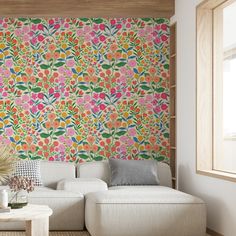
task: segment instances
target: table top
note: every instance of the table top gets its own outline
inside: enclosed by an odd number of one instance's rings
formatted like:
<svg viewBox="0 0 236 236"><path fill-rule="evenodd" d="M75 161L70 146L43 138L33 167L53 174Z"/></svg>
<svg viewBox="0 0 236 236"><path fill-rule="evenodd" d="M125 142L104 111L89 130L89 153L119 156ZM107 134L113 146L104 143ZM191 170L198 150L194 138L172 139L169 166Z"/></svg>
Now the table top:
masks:
<svg viewBox="0 0 236 236"><path fill-rule="evenodd" d="M44 205L40 205L28 204L28 205L20 209L11 209L11 211L9 212L4 213L0 213L0 222L23 221L27 221L36 219L40 219L45 217L49 217L54 212L48 206Z"/></svg>

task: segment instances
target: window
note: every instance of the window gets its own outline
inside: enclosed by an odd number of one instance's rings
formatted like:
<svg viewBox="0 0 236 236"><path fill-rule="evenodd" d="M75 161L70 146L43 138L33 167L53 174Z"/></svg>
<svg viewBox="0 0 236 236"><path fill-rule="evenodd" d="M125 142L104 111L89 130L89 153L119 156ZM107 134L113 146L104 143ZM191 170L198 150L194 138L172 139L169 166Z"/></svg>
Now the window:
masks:
<svg viewBox="0 0 236 236"><path fill-rule="evenodd" d="M208 0L197 6L197 172L199 173L221 177L231 180L236 180L236 30L235 26L236 18L236 0L220 1Z"/></svg>

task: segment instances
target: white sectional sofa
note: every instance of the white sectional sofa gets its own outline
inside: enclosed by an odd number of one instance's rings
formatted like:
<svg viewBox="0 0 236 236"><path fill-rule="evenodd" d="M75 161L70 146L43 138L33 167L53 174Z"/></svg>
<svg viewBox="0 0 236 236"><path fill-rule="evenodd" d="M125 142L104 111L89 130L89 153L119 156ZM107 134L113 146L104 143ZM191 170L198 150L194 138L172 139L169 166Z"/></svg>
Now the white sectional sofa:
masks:
<svg viewBox="0 0 236 236"><path fill-rule="evenodd" d="M160 182L160 186L128 186L108 187L110 176L110 169L107 161L86 163L76 166L70 163L49 162L41 161L41 171L44 187L39 187L29 195L29 202L36 204L45 204L52 208L53 214L50 218L50 230L83 230L85 226L92 236L180 236L205 236L206 222L206 208L203 201L193 196L178 191L171 188L171 175L169 165L162 163L158 163L157 171ZM0 225L0 230L16 230L23 229L23 225L5 223Z"/></svg>

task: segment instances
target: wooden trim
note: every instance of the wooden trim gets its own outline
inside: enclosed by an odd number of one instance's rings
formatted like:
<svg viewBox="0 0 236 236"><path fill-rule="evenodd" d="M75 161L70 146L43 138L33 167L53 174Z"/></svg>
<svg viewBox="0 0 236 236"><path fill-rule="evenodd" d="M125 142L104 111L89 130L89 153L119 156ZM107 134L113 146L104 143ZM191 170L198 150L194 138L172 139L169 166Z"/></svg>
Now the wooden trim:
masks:
<svg viewBox="0 0 236 236"><path fill-rule="evenodd" d="M175 1L173 0L147 0L143 1L139 0L98 0L100 1L92 0L42 0L38 1L34 0L0 0L0 16L15 17L164 17L169 18L174 15Z"/></svg>
<svg viewBox="0 0 236 236"><path fill-rule="evenodd" d="M213 52L215 48L219 49L219 44L222 44L221 40L213 43L213 38L217 39L217 34L222 31L222 27L214 16L214 11L216 15L218 10L215 8L220 6L220 8L224 7L230 3L234 2L235 0L206 0L197 6L196 18L196 39L197 43L196 48L197 53L196 66L197 70L196 71L197 84L196 89L196 105L197 109L196 116L197 123L196 130L196 173L231 181L236 182L236 175L232 173L224 172L225 171L215 170L213 160L213 142L214 132L213 126L218 124L222 118L221 116L219 120L213 121L213 97L214 93L213 74L218 75L222 72L213 67L213 61L215 56ZM223 61L223 50L221 47L221 55L219 60L218 58L218 65ZM218 33L213 31L213 26L214 22L218 25L217 29ZM219 84L214 87L218 92L221 86ZM215 146L219 145L215 142ZM220 150L214 150L218 152Z"/></svg>
<svg viewBox="0 0 236 236"><path fill-rule="evenodd" d="M236 175L234 174L227 173L222 171L212 170L197 170L196 173L199 174L207 176L216 178L229 181L234 182L236 182Z"/></svg>
<svg viewBox="0 0 236 236"><path fill-rule="evenodd" d="M208 228L207 228L206 232L212 236L225 236L221 234L216 232L217 231L212 230Z"/></svg>

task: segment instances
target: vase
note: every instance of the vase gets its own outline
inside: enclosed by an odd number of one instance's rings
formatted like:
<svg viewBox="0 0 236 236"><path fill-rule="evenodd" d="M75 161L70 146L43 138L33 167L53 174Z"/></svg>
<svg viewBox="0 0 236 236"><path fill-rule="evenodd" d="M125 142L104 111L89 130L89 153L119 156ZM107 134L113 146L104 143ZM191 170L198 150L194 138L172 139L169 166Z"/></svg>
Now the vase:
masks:
<svg viewBox="0 0 236 236"><path fill-rule="evenodd" d="M7 189L4 189L0 191L0 208L4 208L3 209L7 208L8 204L8 194L6 190Z"/></svg>
<svg viewBox="0 0 236 236"><path fill-rule="evenodd" d="M18 209L22 208L28 204L28 199L25 191L20 191L16 192L13 192L11 198L9 199L11 199L8 204L9 207L11 207L11 209Z"/></svg>

